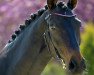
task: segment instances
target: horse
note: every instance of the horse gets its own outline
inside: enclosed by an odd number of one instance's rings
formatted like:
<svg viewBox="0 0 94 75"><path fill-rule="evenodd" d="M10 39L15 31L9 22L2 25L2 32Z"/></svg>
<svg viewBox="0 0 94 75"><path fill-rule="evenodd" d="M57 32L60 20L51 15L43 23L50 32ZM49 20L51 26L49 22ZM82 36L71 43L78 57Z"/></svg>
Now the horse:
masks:
<svg viewBox="0 0 94 75"><path fill-rule="evenodd" d="M76 6L77 4L77 0L70 0L66 3L62 2L58 2L58 0L47 0L47 4L45 7L45 8L38 10L38 12L37 13L30 16L30 19L27 19L23 25L20 25L19 29L15 31L15 33L11 36L12 38L5 46L0 52L0 75L40 75L41 73L52 57L57 58L60 60L63 60L66 65L66 70L67 74L72 75L83 74L83 73L86 68L85 60L82 54L81 54L79 46L81 42L80 36L80 32L81 22L76 16L73 12L73 10Z"/></svg>

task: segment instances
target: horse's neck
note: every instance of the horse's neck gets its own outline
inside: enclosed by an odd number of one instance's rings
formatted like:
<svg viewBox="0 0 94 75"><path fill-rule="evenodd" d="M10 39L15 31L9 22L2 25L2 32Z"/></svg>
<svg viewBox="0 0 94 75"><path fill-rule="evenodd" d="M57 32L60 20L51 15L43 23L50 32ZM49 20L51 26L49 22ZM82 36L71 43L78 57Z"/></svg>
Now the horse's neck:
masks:
<svg viewBox="0 0 94 75"><path fill-rule="evenodd" d="M18 38L13 42L11 44L4 48L5 49L3 53L2 51L2 57L1 57L2 59L4 55L4 58L6 58L8 66L7 74L5 75L31 75L29 74L34 75L40 75L40 74L44 68L51 57L50 56L48 53L48 49L47 51L46 47L43 49L41 53L40 54L40 50L43 44L44 44L43 41L44 43L43 39L44 27L45 23L43 18L38 19L40 20L36 20L32 26L31 28L31 26L24 30L22 34L20 34ZM5 68L7 68L6 66ZM0 73L2 73L1 71ZM43 29L40 29L41 28Z"/></svg>
<svg viewBox="0 0 94 75"><path fill-rule="evenodd" d="M29 73L28 71L28 75L40 75L41 73L44 69L48 62L51 58L51 55L47 54L48 53L49 53L47 49L48 48L44 48L42 52L40 54L39 53L37 58L36 56L36 60L35 58L32 68L31 66Z"/></svg>

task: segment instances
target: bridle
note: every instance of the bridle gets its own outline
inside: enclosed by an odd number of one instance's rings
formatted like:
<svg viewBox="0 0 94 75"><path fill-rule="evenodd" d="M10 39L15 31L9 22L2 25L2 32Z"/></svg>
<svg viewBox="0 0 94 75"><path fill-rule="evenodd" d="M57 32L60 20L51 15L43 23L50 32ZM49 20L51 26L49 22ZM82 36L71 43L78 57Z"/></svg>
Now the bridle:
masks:
<svg viewBox="0 0 94 75"><path fill-rule="evenodd" d="M47 29L44 34L44 39L47 47L49 51L52 56L53 57L59 61L63 64L63 67L65 67L65 62L62 58L59 52L58 48L56 48L52 40L51 34L49 29L50 27L50 26L47 22ZM56 13L52 13L55 15L65 17L73 17L77 15L64 15ZM47 19L53 14L48 14L50 15L46 16L45 20L47 21ZM49 42L50 42L53 48L54 49L50 49ZM54 51L53 52L53 50L54 50Z"/></svg>
<svg viewBox="0 0 94 75"><path fill-rule="evenodd" d="M51 54L52 52L50 48L49 43L50 41L55 51L54 59L55 58L56 58L61 59L61 55L59 53L52 40L51 35L49 29L49 28L47 29L49 30L45 31L44 35L44 39L48 49ZM49 25L47 26L49 27ZM49 40L48 41L48 39L49 39ZM55 57L55 56L56 56L57 57Z"/></svg>

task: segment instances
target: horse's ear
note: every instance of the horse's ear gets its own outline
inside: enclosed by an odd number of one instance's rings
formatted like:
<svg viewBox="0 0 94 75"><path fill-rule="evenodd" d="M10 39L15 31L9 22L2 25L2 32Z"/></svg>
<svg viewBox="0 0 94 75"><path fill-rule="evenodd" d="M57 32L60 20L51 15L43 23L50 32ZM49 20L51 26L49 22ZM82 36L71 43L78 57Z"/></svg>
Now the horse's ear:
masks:
<svg viewBox="0 0 94 75"><path fill-rule="evenodd" d="M48 9L50 10L53 9L56 4L58 0L47 0Z"/></svg>
<svg viewBox="0 0 94 75"><path fill-rule="evenodd" d="M68 7L72 10L76 7L77 3L77 0L69 0L67 4Z"/></svg>

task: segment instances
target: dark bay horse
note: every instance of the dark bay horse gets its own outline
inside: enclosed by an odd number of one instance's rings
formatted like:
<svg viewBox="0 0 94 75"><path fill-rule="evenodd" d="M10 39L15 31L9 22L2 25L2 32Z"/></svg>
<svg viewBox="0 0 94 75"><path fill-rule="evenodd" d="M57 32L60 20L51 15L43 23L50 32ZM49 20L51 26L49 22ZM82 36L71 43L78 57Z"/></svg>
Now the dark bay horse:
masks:
<svg viewBox="0 0 94 75"><path fill-rule="evenodd" d="M81 55L79 47L80 43L80 30L81 22L77 19L76 15L71 11L76 7L77 1L78 0L69 0L68 3L59 2L57 3L58 0L47 0L47 6L45 6L45 9L39 10L37 14L31 15L31 18L28 20L26 20L24 25L21 25L19 30L15 31L15 34L12 35L12 38L6 45L0 53L0 75L40 75L43 70L49 61L52 57L59 58L59 60L64 60L64 62L66 65L66 70L69 75L81 75L85 69L85 61L82 55Z"/></svg>

